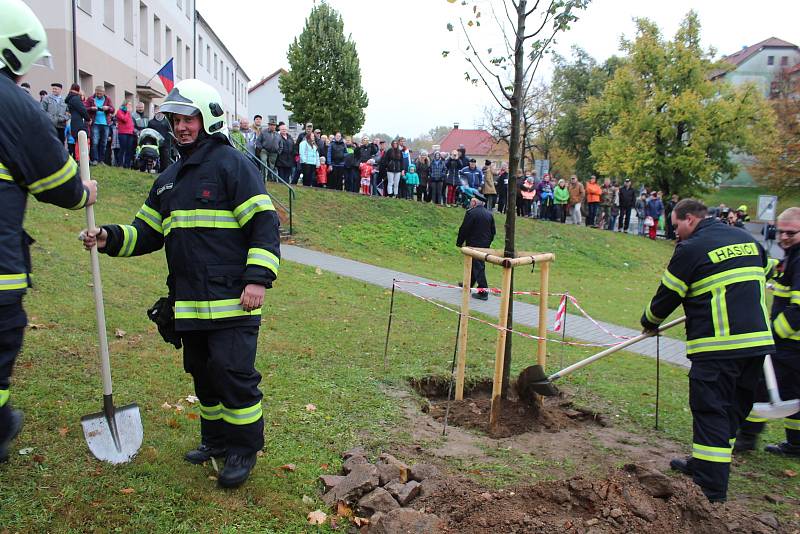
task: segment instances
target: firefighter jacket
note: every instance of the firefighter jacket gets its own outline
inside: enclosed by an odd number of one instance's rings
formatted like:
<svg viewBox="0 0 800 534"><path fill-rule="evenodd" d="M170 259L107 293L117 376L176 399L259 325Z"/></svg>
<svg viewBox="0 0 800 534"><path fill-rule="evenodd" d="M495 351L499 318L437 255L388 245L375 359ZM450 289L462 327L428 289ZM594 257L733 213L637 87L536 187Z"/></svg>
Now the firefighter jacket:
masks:
<svg viewBox="0 0 800 534"><path fill-rule="evenodd" d="M240 303L241 294L246 284L260 284L270 288L277 275L279 264L279 219L257 169L220 134L198 141L197 148L166 169L155 181L146 200L130 225L111 225L102 227L109 233L106 247L101 251L113 256L125 257L146 254L165 247L169 275L168 282L171 297L175 300L175 328L179 331L220 329L260 323L261 309L245 312Z"/></svg>
<svg viewBox="0 0 800 534"><path fill-rule="evenodd" d="M796 353L800 353L800 245L795 245L787 251L784 258L773 271L774 285L774 295L771 313L772 325L776 344L779 348L783 348Z"/></svg>
<svg viewBox="0 0 800 534"><path fill-rule="evenodd" d="M18 302L29 286L31 266L28 248L32 241L22 228L28 193L38 200L69 209L83 208L89 196L81 181L77 164L69 155L57 135L53 125L37 103L7 76L0 72L0 306Z"/></svg>
<svg viewBox="0 0 800 534"><path fill-rule="evenodd" d="M766 273L770 265L763 249L748 232L709 218L700 222L690 237L678 244L655 295L646 308L640 322L645 328L654 329L682 303L686 314L687 356L690 360L739 358L764 355L773 352L774 347L765 300Z"/></svg>

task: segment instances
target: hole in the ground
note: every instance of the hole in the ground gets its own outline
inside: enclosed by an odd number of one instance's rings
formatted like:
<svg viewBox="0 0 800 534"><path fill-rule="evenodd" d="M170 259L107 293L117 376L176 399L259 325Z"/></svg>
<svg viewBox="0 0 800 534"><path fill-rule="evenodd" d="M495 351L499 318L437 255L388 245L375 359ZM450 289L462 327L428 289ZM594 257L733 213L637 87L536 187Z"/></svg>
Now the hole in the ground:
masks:
<svg viewBox="0 0 800 534"><path fill-rule="evenodd" d="M492 381L488 379L475 380L465 384L463 401L450 400L448 404L448 393L451 387L449 378L434 376L427 376L420 378L412 378L407 381L418 394L428 399L427 411L436 421L443 422L446 414L448 425L478 430L496 438L509 437L532 431L559 432L563 430L595 425L606 426L607 424L601 414L574 405L569 396L562 393L554 397L540 397L536 399L519 399L514 383L510 388L508 398L502 400L499 423L494 431L490 428L489 419L491 404ZM452 400L455 395L454 389L449 395Z"/></svg>

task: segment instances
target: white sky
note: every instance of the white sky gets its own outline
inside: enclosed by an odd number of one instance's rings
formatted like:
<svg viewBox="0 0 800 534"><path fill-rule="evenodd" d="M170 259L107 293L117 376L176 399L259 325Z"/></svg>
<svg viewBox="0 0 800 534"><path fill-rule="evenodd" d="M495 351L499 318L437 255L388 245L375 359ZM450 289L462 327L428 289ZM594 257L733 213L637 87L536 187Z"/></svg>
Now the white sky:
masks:
<svg viewBox="0 0 800 534"><path fill-rule="evenodd" d="M433 127L459 122L463 128L476 127L492 99L485 87L471 85L463 78L468 65L458 51L458 31L448 32L445 24L456 21L463 8L443 0L327 0L343 16L346 34L351 34L359 54L363 85L370 99L363 131L413 137ZM600 61L618 52L619 36L632 36L634 31L633 17L646 17L656 22L666 36L673 36L681 20L690 9L698 11L702 26L702 39L705 47L713 46L721 56L774 36L800 45L800 0L593 0L570 31L560 36L553 50L568 57L572 45L580 46ZM197 7L255 83L280 67L288 68L286 53L295 36L301 32L315 0L196 0ZM495 25L488 7L489 1L502 10L501 0L481 0L484 6L481 19L487 46L501 49L501 41L490 42ZM538 77L550 79L551 65L542 64ZM442 58L441 50L451 50L449 58Z"/></svg>

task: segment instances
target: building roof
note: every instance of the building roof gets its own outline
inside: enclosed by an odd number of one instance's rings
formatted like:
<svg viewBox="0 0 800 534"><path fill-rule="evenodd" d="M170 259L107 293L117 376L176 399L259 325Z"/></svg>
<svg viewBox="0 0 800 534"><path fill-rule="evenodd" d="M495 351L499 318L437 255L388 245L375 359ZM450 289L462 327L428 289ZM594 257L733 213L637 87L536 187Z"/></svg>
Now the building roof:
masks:
<svg viewBox="0 0 800 534"><path fill-rule="evenodd" d="M288 71L282 68L280 68L274 72L261 80L252 87L248 89L248 93L251 93L275 77L279 75L288 74Z"/></svg>
<svg viewBox="0 0 800 534"><path fill-rule="evenodd" d="M771 37L754 45L752 45L744 48L735 53L723 57L722 59L737 66L745 61L758 52L766 48L793 48L797 50L798 46L794 44L775 37Z"/></svg>
<svg viewBox="0 0 800 534"><path fill-rule="evenodd" d="M217 41L224 52L228 54L235 65L237 70L241 73L246 80L250 81L251 79L243 69L234 56L228 49L222 40L211 27L207 20L201 15L199 11L195 9L197 20L213 38Z"/></svg>
<svg viewBox="0 0 800 534"><path fill-rule="evenodd" d="M457 149L463 144L468 155L489 155L496 142L496 141L490 133L484 130L474 130L457 128L450 131L439 143L441 152L449 152Z"/></svg>

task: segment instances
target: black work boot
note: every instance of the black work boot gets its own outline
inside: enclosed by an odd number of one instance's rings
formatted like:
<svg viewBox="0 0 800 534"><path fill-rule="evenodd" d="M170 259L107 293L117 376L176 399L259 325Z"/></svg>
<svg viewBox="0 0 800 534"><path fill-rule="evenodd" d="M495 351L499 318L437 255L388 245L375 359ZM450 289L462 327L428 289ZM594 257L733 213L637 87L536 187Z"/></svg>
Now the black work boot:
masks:
<svg viewBox="0 0 800 534"><path fill-rule="evenodd" d="M739 454L757 450L757 442L758 436L753 434L748 434L740 432L737 436L733 448L733 452Z"/></svg>
<svg viewBox="0 0 800 534"><path fill-rule="evenodd" d="M8 434L0 442L0 463L8 462L9 454L8 448L10 447L11 443L18 435L23 425L24 417L23 412L19 410L10 410L9 417L9 423Z"/></svg>
<svg viewBox="0 0 800 534"><path fill-rule="evenodd" d="M197 448L189 451L185 454L184 459L190 463L197 465L202 464L210 460L212 457L217 458L225 457L226 453L226 448L222 446L204 443L201 443Z"/></svg>
<svg viewBox="0 0 800 534"><path fill-rule="evenodd" d="M765 446L764 451L770 453L783 456L796 457L800 458L800 445L795 445L787 442L783 442L775 445L770 444Z"/></svg>
<svg viewBox="0 0 800 534"><path fill-rule="evenodd" d="M488 296L488 291L483 290L479 290L477 291L472 293L472 298L474 298L480 300L487 301L489 297Z"/></svg>
<svg viewBox="0 0 800 534"><path fill-rule="evenodd" d="M225 465L219 474L218 479L218 486L225 488L236 488L245 482L249 476L256 463L257 457L255 453L247 455L243 454L231 453L226 458Z"/></svg>
<svg viewBox="0 0 800 534"><path fill-rule="evenodd" d="M688 476L693 476L694 472L691 466L692 457L687 457L682 459L674 459L670 461L670 468L673 470L678 471Z"/></svg>

